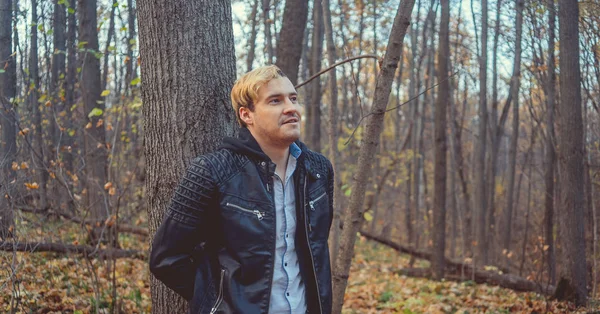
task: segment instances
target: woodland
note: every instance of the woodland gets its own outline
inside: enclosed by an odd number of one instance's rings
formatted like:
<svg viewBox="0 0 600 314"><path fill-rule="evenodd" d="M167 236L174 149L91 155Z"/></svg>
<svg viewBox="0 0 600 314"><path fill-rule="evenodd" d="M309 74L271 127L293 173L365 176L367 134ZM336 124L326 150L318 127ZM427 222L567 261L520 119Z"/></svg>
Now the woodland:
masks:
<svg viewBox="0 0 600 314"><path fill-rule="evenodd" d="M224 136L234 136L239 130L230 103L230 90L237 77L258 66L276 63L296 86L303 107L302 142L329 158L335 170L334 220L329 237L332 264L333 313L600 313L600 0L18 0L0 0L0 313L187 313L187 302L154 278L147 269L152 237L191 158L216 149Z"/></svg>

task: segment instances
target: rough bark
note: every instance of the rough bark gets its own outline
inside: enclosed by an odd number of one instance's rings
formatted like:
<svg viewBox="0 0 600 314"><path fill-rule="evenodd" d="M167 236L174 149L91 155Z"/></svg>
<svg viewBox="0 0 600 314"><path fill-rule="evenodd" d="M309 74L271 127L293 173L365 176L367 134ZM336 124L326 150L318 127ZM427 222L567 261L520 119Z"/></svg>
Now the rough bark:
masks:
<svg viewBox="0 0 600 314"><path fill-rule="evenodd" d="M556 16L554 0L547 0L548 11L549 15L549 23L548 34L549 32L548 47L552 47L548 51L548 79L546 88L547 116L546 149L545 172L544 176L545 184L544 203L545 201L544 228L544 233L545 243L548 247L546 254L548 268L548 272L551 284L556 284L556 264L554 238L554 194L555 190L554 179L554 171L556 164L555 140L554 129L555 102L556 96L555 90L556 86L555 57L554 49L555 43L555 22Z"/></svg>
<svg viewBox="0 0 600 314"><path fill-rule="evenodd" d="M298 43L302 42L303 37L307 22L308 14L308 0L286 0L281 30L277 47L276 54L277 58L276 65L280 67L294 85L297 83L298 71L302 50L298 48ZM320 5L319 1L316 1L316 5Z"/></svg>
<svg viewBox="0 0 600 314"><path fill-rule="evenodd" d="M151 0L140 0L138 4L140 41L141 67L143 81L142 90L145 144L144 149L146 161L146 190L152 192L148 194L148 208L150 235L154 234L161 221L177 183L192 158L217 148L224 136L234 136L236 121L230 102L230 90L236 77L231 4L229 0L194 1L184 0L171 1ZM186 313L185 301L152 277L151 282L153 313Z"/></svg>
<svg viewBox="0 0 600 314"><path fill-rule="evenodd" d="M444 267L446 240L446 183L447 179L446 158L447 153L446 126L446 110L450 97L449 92L448 69L448 61L450 56L449 45L449 0L440 0L442 8L440 26L437 75L439 85L435 111L435 157L434 180L434 202L433 231L432 229L434 247L433 251L432 262L433 277L439 280L444 277Z"/></svg>
<svg viewBox="0 0 600 314"><path fill-rule="evenodd" d="M87 192L87 205L89 209L89 216L94 219L100 219L108 217L109 210L105 205L105 199L104 186L107 181L107 154L104 124L98 122L105 117L105 106L100 95L101 91L100 65L98 58L93 54L99 50L97 26L96 0L78 0L79 36L79 43L85 42L84 50L80 51L81 77L80 84L84 107L84 114L89 117L83 123L85 137L85 166L84 175ZM95 108L97 115L90 115Z"/></svg>
<svg viewBox="0 0 600 314"><path fill-rule="evenodd" d="M29 89L28 103L33 114L34 129L32 133L33 141L33 164L38 175L36 179L39 185L38 193L39 195L39 207L44 208L48 208L47 190L48 172L45 164L43 135L42 124L42 115L40 107L42 104L38 103L40 85L38 51L38 29L37 0L31 0L31 15L32 19L31 32L31 37L29 65L29 81L34 87Z"/></svg>
<svg viewBox="0 0 600 314"><path fill-rule="evenodd" d="M513 73L511 79L510 94L513 95L512 135L510 140L508 178L508 183L507 200L504 215L504 223L503 248L508 253L510 250L510 243L512 232L512 215L514 202L515 186L517 145L519 136L519 99L521 55L521 45L523 14L524 2L521 0L515 0L516 18L516 27L515 54L513 66Z"/></svg>
<svg viewBox="0 0 600 314"><path fill-rule="evenodd" d="M579 32L578 27L579 13L578 2L574 0L559 0L559 14L560 84L560 100L558 105L557 124L559 176L562 184L560 191L559 229L561 233L563 258L563 262L558 286L564 285L566 289L557 289L556 298L570 300L581 306L587 304L586 277L586 263L584 229L584 210L583 161L584 151L580 75Z"/></svg>
<svg viewBox="0 0 600 314"><path fill-rule="evenodd" d="M482 12L481 17L481 54L479 58L479 97L478 120L478 135L475 152L474 173L474 204L473 208L474 218L473 224L475 237L477 244L475 252L475 261L476 265L484 265L487 261L487 242L486 237L487 233L486 218L485 161L487 141L487 119L487 52L488 18L488 5L487 0L481 0L481 8Z"/></svg>
<svg viewBox="0 0 600 314"><path fill-rule="evenodd" d="M0 121L2 129L2 140L0 147L2 150L0 157L3 161L0 164L2 179L0 179L0 238L6 239L13 233L8 231L14 223L12 205L11 207L12 186L8 184L16 177L16 173L12 169L12 163L16 161L17 148L16 143L16 126L15 122L16 116L15 108L10 100L16 96L16 60L13 54L12 39L12 25L13 7L12 0L0 1L0 69L3 69L0 73Z"/></svg>
<svg viewBox="0 0 600 314"><path fill-rule="evenodd" d="M371 116L367 122L364 139L360 148L357 171L355 175L349 207L344 219L344 227L341 237L341 242L338 257L335 264L333 279L333 313L341 313L342 306L356 238L356 234L362 223L362 210L367 181L371 171L371 165L378 143L379 136L382 130L385 111L388 101L394 76L397 68L405 34L410 22L410 18L414 4L414 0L407 0L400 3L393 23L385 55L382 61L381 69L377 77Z"/></svg>

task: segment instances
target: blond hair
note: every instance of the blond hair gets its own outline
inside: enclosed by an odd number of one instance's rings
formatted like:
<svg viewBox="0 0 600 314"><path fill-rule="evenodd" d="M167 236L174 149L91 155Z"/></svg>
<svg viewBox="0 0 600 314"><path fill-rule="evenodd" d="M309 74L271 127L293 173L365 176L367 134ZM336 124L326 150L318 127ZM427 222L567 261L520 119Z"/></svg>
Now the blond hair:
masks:
<svg viewBox="0 0 600 314"><path fill-rule="evenodd" d="M231 92L231 100L232 106L235 112L238 123L243 127L247 125L240 119L239 110L242 107L247 107L250 111L254 111L254 105L258 98L258 92L261 87L274 79L281 78L286 76L281 70L280 68L274 65L265 66L259 67L245 74L236 81Z"/></svg>

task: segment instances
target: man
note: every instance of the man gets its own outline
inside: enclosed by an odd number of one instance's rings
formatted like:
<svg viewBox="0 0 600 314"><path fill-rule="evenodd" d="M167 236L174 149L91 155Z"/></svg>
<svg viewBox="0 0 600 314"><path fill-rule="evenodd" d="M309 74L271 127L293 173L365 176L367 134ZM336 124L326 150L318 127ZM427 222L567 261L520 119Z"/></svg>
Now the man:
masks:
<svg viewBox="0 0 600 314"><path fill-rule="evenodd" d="M333 170L330 162L320 154L311 151L299 140L300 134L301 109L295 87L277 66L265 66L247 73L236 82L231 93L232 104L241 127L239 138L226 138L222 147L215 152L194 159L176 190L164 219L155 235L150 260L150 269L159 280L189 301L191 313L330 313L332 301L330 260L327 241L333 215Z"/></svg>

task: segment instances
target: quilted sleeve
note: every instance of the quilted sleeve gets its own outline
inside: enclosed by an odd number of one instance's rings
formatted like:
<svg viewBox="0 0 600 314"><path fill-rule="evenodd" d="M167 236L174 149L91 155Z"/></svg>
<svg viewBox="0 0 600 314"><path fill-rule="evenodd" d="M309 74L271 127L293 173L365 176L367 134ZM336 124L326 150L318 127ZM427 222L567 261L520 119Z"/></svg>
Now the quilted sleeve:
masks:
<svg viewBox="0 0 600 314"><path fill-rule="evenodd" d="M194 277L195 269L193 255L194 249L207 239L210 222L210 209L214 206L216 187L211 171L210 163L203 156L193 160L175 191L166 214L154 237L150 259L150 269L156 278L187 300L191 300L194 289Z"/></svg>

